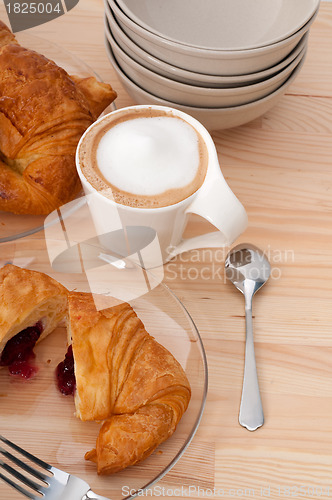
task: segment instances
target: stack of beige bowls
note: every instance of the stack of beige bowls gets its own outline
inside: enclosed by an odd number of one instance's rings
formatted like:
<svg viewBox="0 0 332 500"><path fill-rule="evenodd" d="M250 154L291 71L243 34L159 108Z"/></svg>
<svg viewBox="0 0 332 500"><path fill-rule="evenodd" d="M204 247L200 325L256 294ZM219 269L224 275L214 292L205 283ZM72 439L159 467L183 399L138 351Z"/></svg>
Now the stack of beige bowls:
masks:
<svg viewBox="0 0 332 500"><path fill-rule="evenodd" d="M309 29L318 11L319 0L105 0L105 29L107 54L123 85L131 97L139 104L156 104L174 107L189 113L211 130L235 127L255 119L270 109L285 92L299 72L304 60L308 43Z"/></svg>

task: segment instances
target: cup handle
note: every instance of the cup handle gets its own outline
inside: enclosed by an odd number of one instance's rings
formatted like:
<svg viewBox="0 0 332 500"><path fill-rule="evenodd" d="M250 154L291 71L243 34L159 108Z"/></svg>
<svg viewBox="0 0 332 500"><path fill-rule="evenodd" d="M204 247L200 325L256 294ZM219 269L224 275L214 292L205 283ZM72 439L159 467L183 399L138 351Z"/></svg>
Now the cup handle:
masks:
<svg viewBox="0 0 332 500"><path fill-rule="evenodd" d="M201 216L217 228L218 231L209 233L192 238L184 239L174 248L170 252L171 258L186 251L202 248L230 246L246 228L248 224L248 218L245 210L243 206L231 190L221 173L218 161L215 159L214 164L205 180L204 184L197 194L193 201L186 210L187 214L195 214Z"/></svg>

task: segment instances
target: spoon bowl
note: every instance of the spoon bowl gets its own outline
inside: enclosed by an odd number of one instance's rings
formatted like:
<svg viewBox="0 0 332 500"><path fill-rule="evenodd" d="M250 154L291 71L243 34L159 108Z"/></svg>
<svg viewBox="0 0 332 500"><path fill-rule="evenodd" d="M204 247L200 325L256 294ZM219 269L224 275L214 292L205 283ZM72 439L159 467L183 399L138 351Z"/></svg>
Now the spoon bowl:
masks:
<svg viewBox="0 0 332 500"><path fill-rule="evenodd" d="M244 294L244 290L247 282L249 281L254 283L254 293L256 293L267 281L270 275L271 267L269 262L262 251L258 248L249 244L240 244L232 249L227 256L225 263L225 269L227 278Z"/></svg>

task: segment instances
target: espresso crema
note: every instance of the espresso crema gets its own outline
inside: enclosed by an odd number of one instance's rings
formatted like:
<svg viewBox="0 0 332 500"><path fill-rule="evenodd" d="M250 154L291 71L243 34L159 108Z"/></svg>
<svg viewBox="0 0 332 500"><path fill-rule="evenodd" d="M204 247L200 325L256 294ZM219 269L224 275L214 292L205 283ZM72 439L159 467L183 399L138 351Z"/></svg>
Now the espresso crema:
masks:
<svg viewBox="0 0 332 500"><path fill-rule="evenodd" d="M205 142L193 126L171 112L144 108L144 109L127 110L115 115L111 115L95 123L82 140L78 151L80 165L83 175L94 188L120 204L138 208L158 208L175 204L187 198L197 191L204 181L208 163L208 152Z"/></svg>

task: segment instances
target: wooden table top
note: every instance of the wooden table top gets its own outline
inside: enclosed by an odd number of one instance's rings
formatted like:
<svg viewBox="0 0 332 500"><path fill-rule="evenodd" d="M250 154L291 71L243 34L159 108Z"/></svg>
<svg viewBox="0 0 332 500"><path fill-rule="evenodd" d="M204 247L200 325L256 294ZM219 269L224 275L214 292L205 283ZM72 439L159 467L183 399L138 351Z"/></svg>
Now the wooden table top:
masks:
<svg viewBox="0 0 332 500"><path fill-rule="evenodd" d="M200 491L191 490L189 497L205 498L210 489L216 488L218 498L257 497L281 498L298 497L328 499L332 493L332 205L332 4L322 1L318 16L311 29L308 54L302 71L275 108L259 119L238 128L213 133L224 175L232 189L245 206L249 217L249 227L236 243L250 242L262 248L269 255L273 271L272 278L254 299L254 325L258 373L265 416L265 425L254 433L249 432L237 424L243 372L245 327L243 297L225 280L223 268L225 255L223 250L204 250L184 254L165 266L165 281L188 308L202 336L209 365L209 390L205 412L196 436L186 453L160 483L171 488L182 484L200 487ZM108 61L103 44L103 0L81 0L75 8L63 17L29 31L59 44L81 58L118 91L117 107L134 104L122 87ZM210 229L207 223L194 218L189 223L188 234L197 235ZM0 5L0 18L6 21L4 6Z"/></svg>

